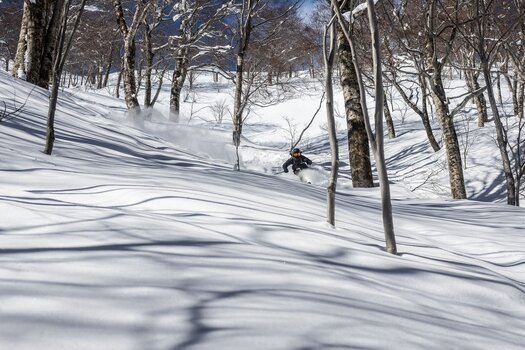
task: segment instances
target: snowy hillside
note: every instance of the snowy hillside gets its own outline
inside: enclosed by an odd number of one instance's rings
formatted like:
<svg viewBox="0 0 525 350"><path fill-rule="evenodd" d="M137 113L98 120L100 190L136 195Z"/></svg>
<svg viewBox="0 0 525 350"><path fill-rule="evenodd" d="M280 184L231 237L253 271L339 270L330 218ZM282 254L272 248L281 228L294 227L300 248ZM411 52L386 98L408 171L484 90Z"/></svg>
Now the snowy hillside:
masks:
<svg viewBox="0 0 525 350"><path fill-rule="evenodd" d="M442 159L430 150L416 118L410 117L398 125L399 137L386 143L392 185L394 218L399 257L385 253L378 189L351 189L347 165L343 166L337 197L336 229L325 224L325 189L322 178L330 155L322 127L324 121L322 111L302 146L315 163L320 175L311 186L300 182L291 174L273 174L287 156L285 116L301 126L308 122L319 103L320 90L313 88L280 105L257 111L247 125L241 155L244 172L232 171L229 121L217 125L206 106L229 95L204 81L196 102L184 104L185 125L171 125L156 111L151 122L138 123L127 120L123 102L104 94L69 89L60 97L56 125L57 139L52 157L40 153L44 146L47 92L11 78L0 70L0 99L10 107L27 102L20 116L0 123L0 180L3 186L0 195L0 349L121 349L125 350L210 349L522 349L525 342L525 209L498 204L502 185L494 171L493 149L471 149L467 181L470 197L481 201L454 201L445 199ZM491 137L489 128L476 132L478 138ZM157 109L165 110L167 99L165 94ZM344 124L341 120L341 140L344 136Z"/></svg>

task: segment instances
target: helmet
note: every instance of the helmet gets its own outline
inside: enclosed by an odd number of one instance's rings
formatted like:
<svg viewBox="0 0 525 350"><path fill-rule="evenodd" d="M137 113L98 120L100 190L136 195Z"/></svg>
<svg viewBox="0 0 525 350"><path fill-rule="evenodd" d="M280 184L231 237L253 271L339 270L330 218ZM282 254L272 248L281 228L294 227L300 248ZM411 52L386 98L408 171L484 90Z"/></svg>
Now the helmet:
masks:
<svg viewBox="0 0 525 350"><path fill-rule="evenodd" d="M300 149L298 148L294 148L291 153L293 154L291 155L300 154L302 153Z"/></svg>

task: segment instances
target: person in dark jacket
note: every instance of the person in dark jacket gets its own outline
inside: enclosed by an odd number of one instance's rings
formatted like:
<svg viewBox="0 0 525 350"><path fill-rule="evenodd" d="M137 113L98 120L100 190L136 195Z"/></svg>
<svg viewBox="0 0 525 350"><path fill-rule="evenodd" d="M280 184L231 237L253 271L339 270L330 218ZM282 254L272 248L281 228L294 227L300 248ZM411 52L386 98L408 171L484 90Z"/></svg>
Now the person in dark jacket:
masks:
<svg viewBox="0 0 525 350"><path fill-rule="evenodd" d="M285 173L288 173L288 168L291 164L292 166L293 173L297 175L302 169L305 169L309 167L307 166L312 164L312 161L306 157L302 155L302 153L299 148L294 148L292 152L292 157L285 162L282 167Z"/></svg>

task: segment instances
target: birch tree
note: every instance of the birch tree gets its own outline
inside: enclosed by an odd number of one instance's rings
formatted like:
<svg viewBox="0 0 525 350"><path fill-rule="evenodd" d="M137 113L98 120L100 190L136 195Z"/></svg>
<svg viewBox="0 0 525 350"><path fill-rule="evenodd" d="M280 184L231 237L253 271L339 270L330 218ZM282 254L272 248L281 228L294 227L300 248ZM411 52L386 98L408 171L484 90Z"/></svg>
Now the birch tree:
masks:
<svg viewBox="0 0 525 350"><path fill-rule="evenodd" d="M186 80L187 75L193 60L197 57L211 53L218 50L225 50L226 46L221 46L209 45L215 39L223 36L222 31L217 27L220 23L222 19L232 11L233 2L229 1L225 3L209 1L210 0L181 0L174 6L174 18L179 27L177 35L170 38L172 48L174 52L175 66L172 77L172 81L170 93L170 121L179 122L180 112L181 92Z"/></svg>
<svg viewBox="0 0 525 350"><path fill-rule="evenodd" d="M424 32L425 46L423 51L428 71L427 79L436 113L442 130L443 138L447 159L451 194L454 199L464 199L467 197L464 180L461 154L455 126L452 115L449 109L449 103L443 82L443 70L453 49L453 45L457 36L457 27L450 26L450 23L444 22L438 23L437 12L437 0L429 0L424 4L423 11L425 18ZM454 12L456 16L458 15L457 6L457 2L454 8Z"/></svg>
<svg viewBox="0 0 525 350"><path fill-rule="evenodd" d="M339 166L338 144L334 113L334 98L332 82L333 78L333 68L335 55L336 37L336 30L333 16L334 12L332 9L332 17L325 30L325 34L323 50L325 67L325 77L324 81L326 97L326 108L328 132L331 154L331 171L327 188L327 222L332 225L335 225L335 199Z"/></svg>
<svg viewBox="0 0 525 350"><path fill-rule="evenodd" d="M343 24L339 24L335 23L337 30L337 53L339 65L341 86L343 91L347 129L348 149L348 153L353 187L374 187L370 155L369 140L366 131L363 111L360 102L360 92L352 56L351 48L345 36L342 25L352 29L351 23L343 19ZM347 12L354 8L356 1L345 1L339 0L338 3L342 12Z"/></svg>
<svg viewBox="0 0 525 350"><path fill-rule="evenodd" d="M63 16L64 0L24 0L23 14L19 39L13 70L13 75L26 80L36 85L47 88L49 84L50 74L55 54L60 21Z"/></svg>
<svg viewBox="0 0 525 350"><path fill-rule="evenodd" d="M47 123L46 142L44 153L50 155L51 155L53 149L55 138L54 122L55 118L56 107L58 99L58 93L62 72L77 29L87 0L82 0L78 9L68 40L66 36L68 24L68 18L71 5L71 0L65 0L62 5L60 23L57 41L57 50L53 64L52 75L52 82L51 93L49 97L49 102Z"/></svg>
<svg viewBox="0 0 525 350"><path fill-rule="evenodd" d="M241 142L242 128L246 117L245 113L251 97L258 89L251 89L254 85L248 84L248 89L244 89L246 64L246 60L252 36L252 32L265 25L273 24L273 30L270 30L261 41L271 37L275 31L281 28L285 18L291 11L295 10L301 1L295 0L280 14L270 18L258 17L262 10L269 5L269 0L239 0L236 3L238 7L235 24L232 30L235 35L236 59L236 68L234 80L235 84L234 98L233 123L232 141L236 149L237 160L234 167L240 171L239 147Z"/></svg>
<svg viewBox="0 0 525 350"><path fill-rule="evenodd" d="M496 131L496 138L506 182L507 200L508 205L519 205L519 188L515 187L518 175L517 171L513 173L511 152L509 152L509 142L507 132L497 102L492 80L492 67L499 49L503 44L505 38L518 26L523 24L524 8L519 6L519 2L514 2L517 7L512 7L513 1L508 1L504 4L510 9L514 8L519 14L514 21L509 21L512 18L506 17L496 9L493 1L483 0L476 0L471 3L463 5L462 10L469 9L473 16L468 22L472 24L467 27L461 25L457 19L444 8L443 9L448 16L453 22L465 41L476 53L485 82L486 89ZM505 17L507 21L502 21L503 25L499 29L495 19ZM514 154L515 163L520 161L522 154ZM506 13L511 16L510 12Z"/></svg>
<svg viewBox="0 0 525 350"><path fill-rule="evenodd" d="M123 6L121 0L112 0L117 23L123 41L124 51L122 61L122 73L124 85L125 96L125 100L128 111L132 112L135 116L139 114L141 110L137 95L137 87L135 77L136 36L140 25L147 14L148 9L152 6L152 0L146 1L136 0L134 13L131 20L131 24L128 26Z"/></svg>
<svg viewBox="0 0 525 350"><path fill-rule="evenodd" d="M153 81L152 77L154 68L159 64L154 62L158 52L165 49L169 46L167 42L162 42L158 44L155 39L155 35L162 23L166 21L168 16L172 14L171 8L174 0L161 0L154 3L152 9L147 14L142 21L143 31L143 38L144 38L142 54L145 60L144 83L144 107L147 109L153 107L154 104L162 86L165 69L162 69L162 73L159 75L157 91L154 98L152 95Z"/></svg>
<svg viewBox="0 0 525 350"><path fill-rule="evenodd" d="M385 21L384 28L389 30L388 35L384 31L384 56L383 61L385 69L384 77L397 91L406 105L420 117L428 140L435 153L442 148L435 137L430 120L430 116L428 103L429 89L426 77L428 70L423 49L424 42L421 37L423 26L418 26L417 16L421 13L413 8L407 8L407 1L402 1L398 4L391 2L382 6L382 14Z"/></svg>

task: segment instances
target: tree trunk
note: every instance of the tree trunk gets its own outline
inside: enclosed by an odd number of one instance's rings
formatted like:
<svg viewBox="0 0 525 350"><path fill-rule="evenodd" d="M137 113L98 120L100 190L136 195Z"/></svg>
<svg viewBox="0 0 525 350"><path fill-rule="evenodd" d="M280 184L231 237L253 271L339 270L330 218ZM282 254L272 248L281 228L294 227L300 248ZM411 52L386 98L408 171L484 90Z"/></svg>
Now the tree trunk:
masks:
<svg viewBox="0 0 525 350"><path fill-rule="evenodd" d="M386 94L384 94L384 102L383 100L384 108L384 112L386 124L387 124L388 134L389 139L392 139L396 137L394 125L393 121L388 104L386 96Z"/></svg>
<svg viewBox="0 0 525 350"><path fill-rule="evenodd" d="M496 84L497 82L498 99L499 104L502 105L503 103L501 87L501 75L498 71L497 77Z"/></svg>
<svg viewBox="0 0 525 350"><path fill-rule="evenodd" d="M118 75L115 90L115 96L117 99L120 98L120 89L122 78L123 71L122 70L122 61L121 63L121 68Z"/></svg>
<svg viewBox="0 0 525 350"><path fill-rule="evenodd" d="M426 16L427 18L425 37L425 58L427 67L431 68L431 72L428 78L431 95L435 108L435 110L441 126L447 158L450 184L452 197L455 199L463 199L467 198L464 180L461 154L454 123L448 107L448 102L442 80L442 75L445 61L449 54L457 31L453 29L443 56L438 60L436 38L434 31L434 23L436 16L435 0L429 3Z"/></svg>
<svg viewBox="0 0 525 350"><path fill-rule="evenodd" d="M382 80L382 70L381 65L379 33L375 11L375 5L373 0L367 0L368 15L372 41L372 50L376 98L375 113L375 120L376 136L375 140L376 144L376 163L380 184L383 225L387 252L393 254L397 254L397 248L394 231L390 190L384 152L383 120L382 116L383 108L384 94Z"/></svg>
<svg viewBox="0 0 525 350"><path fill-rule="evenodd" d="M523 82L519 82L519 86L517 94L518 103L518 110L517 117L521 120L524 116L524 112L525 92L525 82L521 81Z"/></svg>
<svg viewBox="0 0 525 350"><path fill-rule="evenodd" d="M393 84L407 105L415 112L419 115L422 121L427 138L435 153L441 149L439 144L435 138L430 121L427 105L427 94L428 88L425 80L426 79L419 75L418 79L422 94L422 104L421 109L413 102L412 102L403 89L396 80L395 77L391 80Z"/></svg>
<svg viewBox="0 0 525 350"><path fill-rule="evenodd" d="M151 102L151 106L152 108L155 104L160 94L162 88L165 71L166 70L163 70L158 78L158 86L155 94Z"/></svg>
<svg viewBox="0 0 525 350"><path fill-rule="evenodd" d="M476 94L472 96L478 113L478 127L484 127L486 122L488 121L488 117L486 103L485 99L483 94ZM480 88L478 81L478 74L474 72L466 70L465 73L465 77L468 89L472 93Z"/></svg>
<svg viewBox="0 0 525 350"><path fill-rule="evenodd" d="M122 36L124 43L124 56L122 60L122 71L124 84L125 98L126 104L129 111L134 113L135 118L141 111L138 101L137 94L137 88L135 76L135 37L140 24L143 20L147 13L147 11L152 4L152 2L137 2L137 6L134 14L133 21L129 27L129 29L124 17L124 11L122 7L121 0L113 0L113 4L119 30Z"/></svg>
<svg viewBox="0 0 525 350"><path fill-rule="evenodd" d="M48 89L56 53L56 49L61 23L61 18L63 17L64 5L65 0L55 0L52 4L52 14L45 33L42 56L42 61L39 76L40 74L38 85L44 88Z"/></svg>
<svg viewBox="0 0 525 350"><path fill-rule="evenodd" d="M335 54L336 36L335 23L331 23L329 29L329 47L327 48L325 43L323 50L325 65L325 79L326 101L326 107L328 131L331 153L331 171L327 188L327 222L331 225L335 225L335 201L336 189L339 165L338 142L335 124L332 81L334 60Z"/></svg>
<svg viewBox="0 0 525 350"><path fill-rule="evenodd" d="M508 142L506 133L500 117L496 102L495 94L494 94L488 61L488 60L481 57L483 73L485 80L489 100L496 128L497 141L502 161L506 181L507 197L507 204L512 205L516 205L516 192L515 183L514 176L513 178L511 163L507 149Z"/></svg>
<svg viewBox="0 0 525 350"><path fill-rule="evenodd" d="M360 93L355 68L352 59L352 54L350 46L340 25L337 25L337 42L338 46L337 51L339 61L341 81L345 103L345 107L348 136L348 150L352 179L353 187L374 187L370 155L369 140L366 132L362 108L360 102Z"/></svg>
<svg viewBox="0 0 525 350"><path fill-rule="evenodd" d="M180 49L177 53L176 66L173 72L171 88L170 99L170 120L176 123L180 122L180 105L182 89L184 85L187 75L187 55L189 54L188 50L184 49Z"/></svg>
<svg viewBox="0 0 525 350"><path fill-rule="evenodd" d="M60 8L61 17L58 17L57 20L60 24L57 33L57 51L54 59L52 71L52 87L49 99L46 145L44 153L51 155L55 139L54 124L55 114L58 97L59 86L64 65L72 43L72 39L76 32L87 0L82 0L79 6L79 10L70 35L64 50L65 39L67 26L67 22L70 4L70 0L67 0L62 3L62 8Z"/></svg>
<svg viewBox="0 0 525 350"><path fill-rule="evenodd" d="M27 81L36 85L40 82L40 70L42 62L42 55L44 42L45 26L44 9L45 1L36 1L34 2L24 2L28 5L27 28L27 50L25 54L26 58L26 65Z"/></svg>
<svg viewBox="0 0 525 350"><path fill-rule="evenodd" d="M461 155L453 118L450 115L444 88L442 83L440 71L435 70L430 80L431 88L431 94L438 119L440 123L443 135L443 139L446 151L452 197L455 199L465 199L466 197L462 167Z"/></svg>
<svg viewBox="0 0 525 350"><path fill-rule="evenodd" d="M137 97L137 92L135 74L135 40L126 40L124 44L124 48L123 67L122 73L124 85L125 99L126 105L129 111L140 112L140 106Z"/></svg>
<svg viewBox="0 0 525 350"><path fill-rule="evenodd" d="M28 24L29 10L28 3L24 2L22 19L21 26L15 59L13 68L12 75L21 79L26 79L26 69L25 54L27 50L27 34Z"/></svg>
<svg viewBox="0 0 525 350"><path fill-rule="evenodd" d="M447 157L450 183L452 197L455 199L466 199L466 191L464 181L461 154L453 119L450 115L446 98L446 97L439 72L434 72L431 83L433 85L432 89L432 96L437 115L441 125Z"/></svg>
<svg viewBox="0 0 525 350"><path fill-rule="evenodd" d="M242 130L242 91L243 81L244 59L244 52L239 52L237 55L237 66L235 82L236 82L235 92L234 99L234 109L233 132L233 144L237 147L239 147L241 138Z"/></svg>
<svg viewBox="0 0 525 350"><path fill-rule="evenodd" d="M145 78L144 89L145 89L144 96L144 108L151 108L152 92L152 78L153 60L154 56L152 39L151 35L151 31L147 25L144 31L145 50L146 60Z"/></svg>

